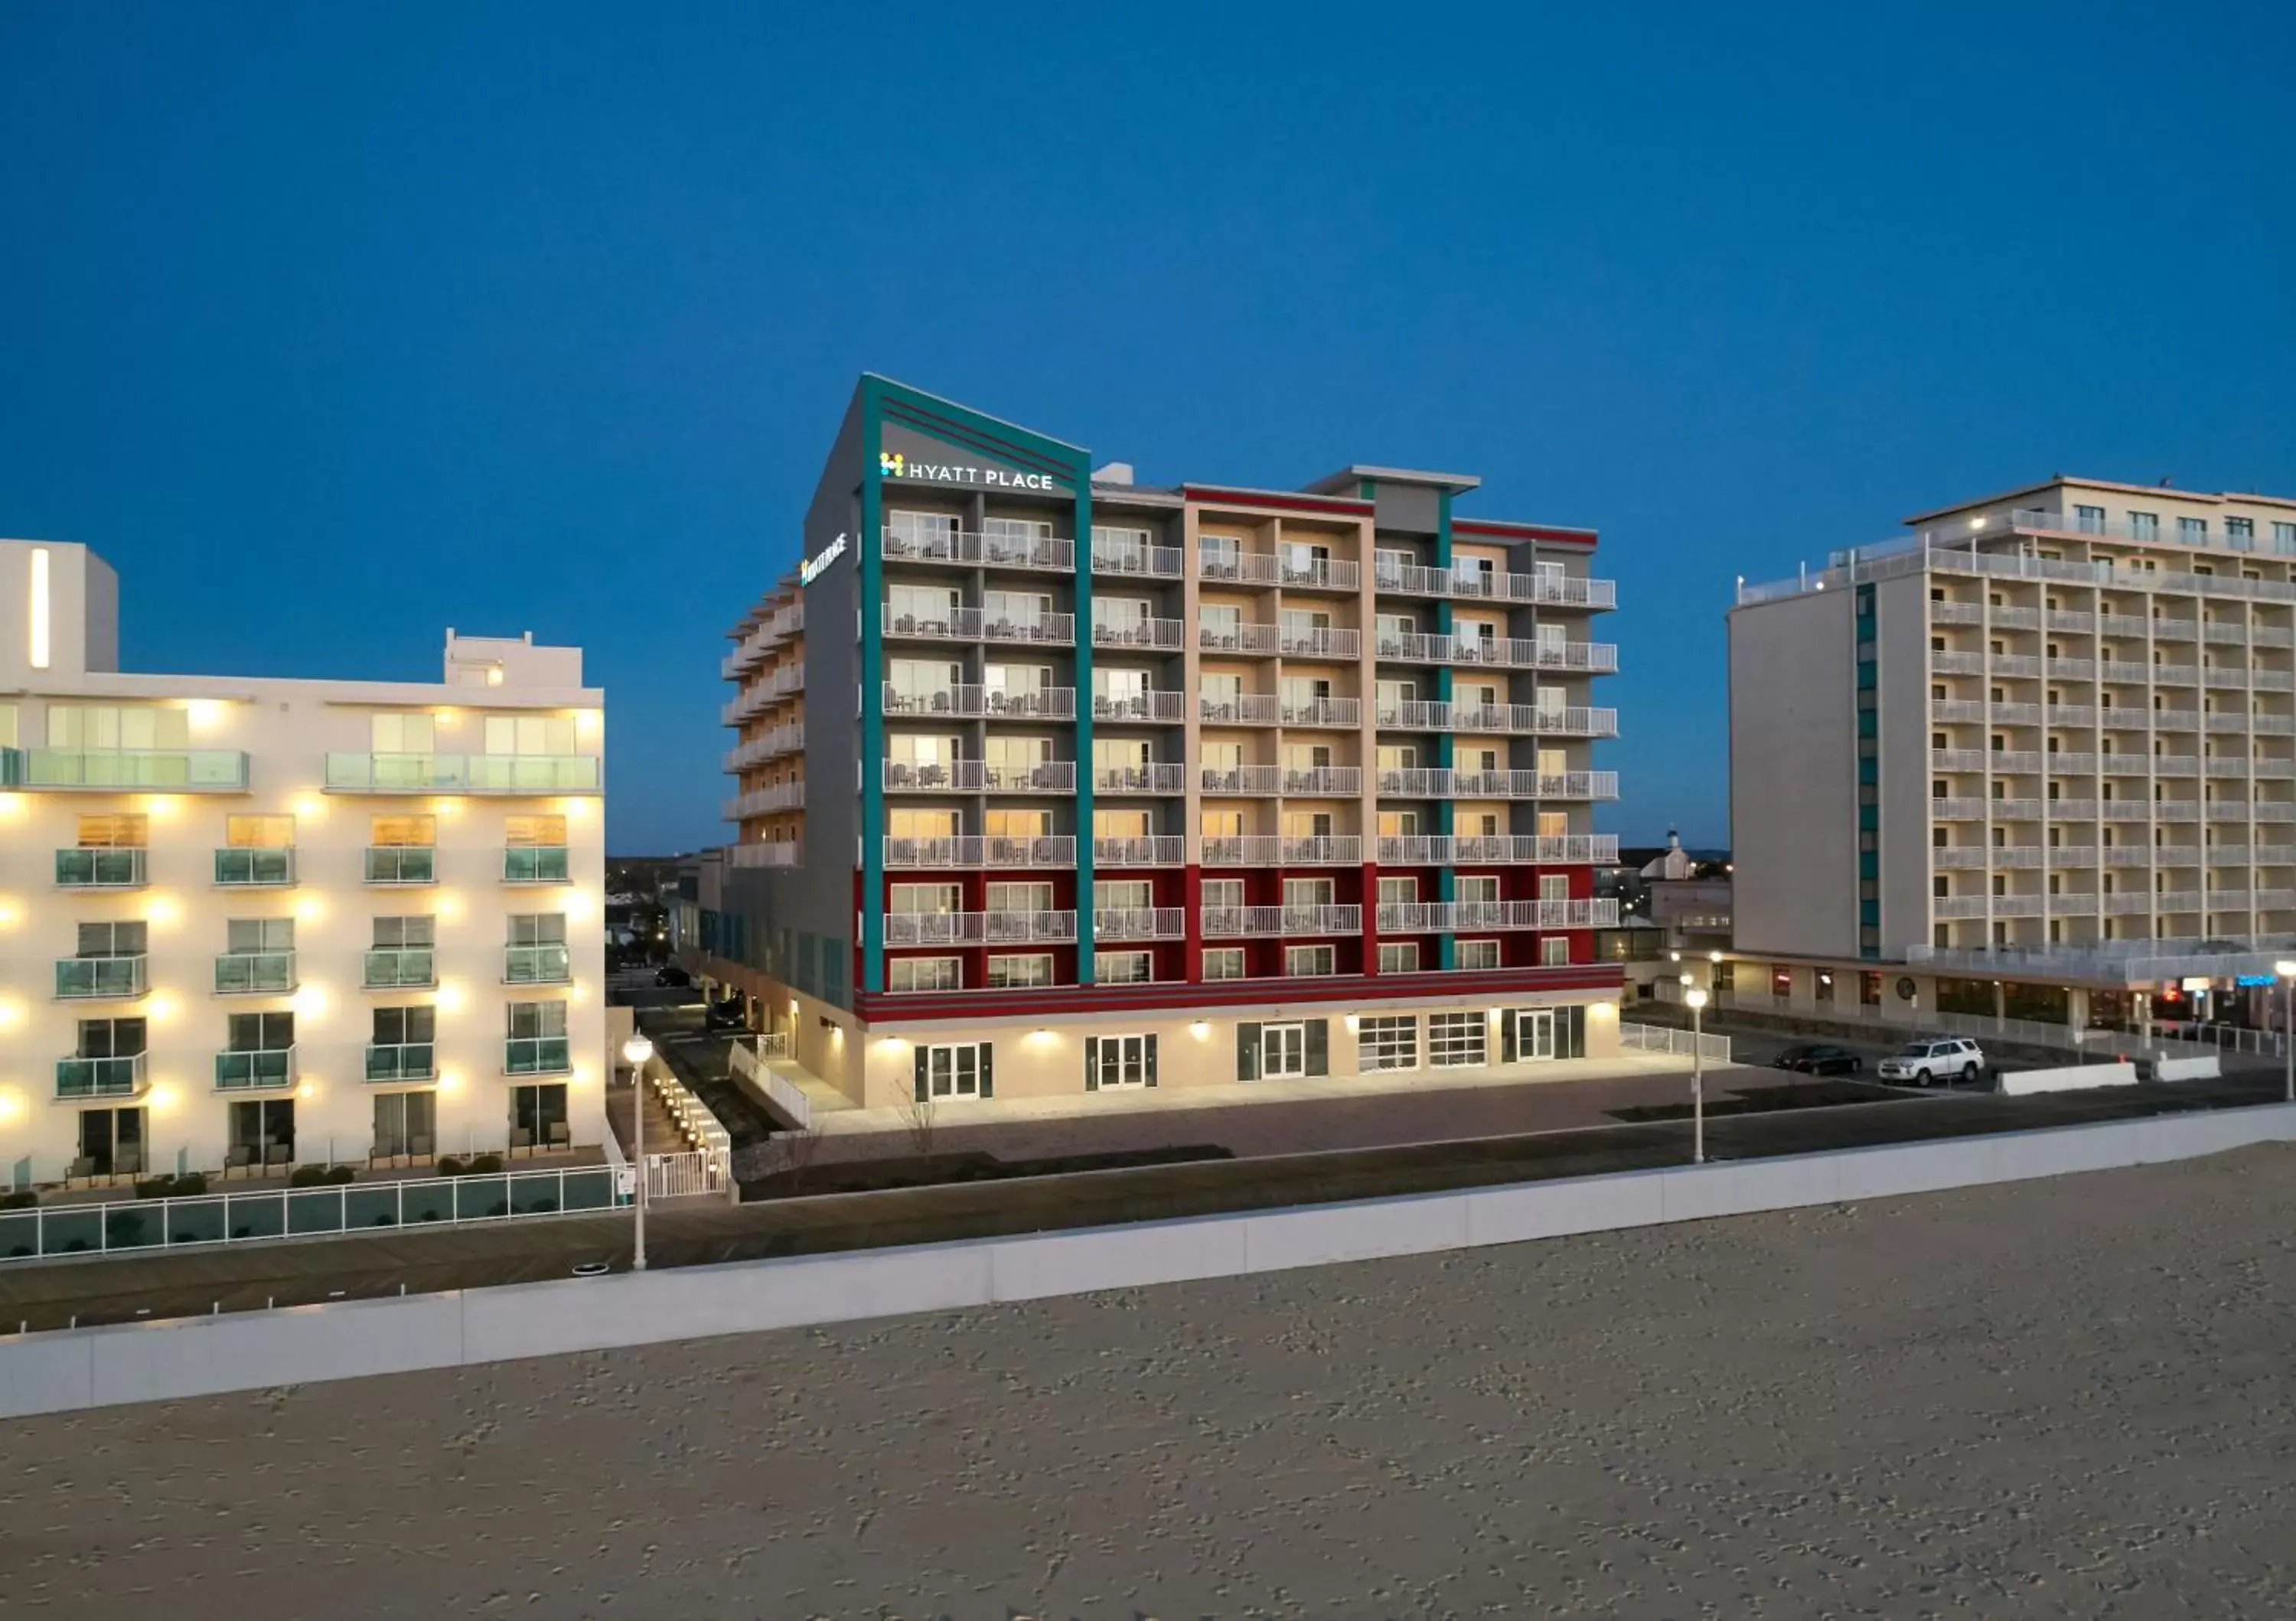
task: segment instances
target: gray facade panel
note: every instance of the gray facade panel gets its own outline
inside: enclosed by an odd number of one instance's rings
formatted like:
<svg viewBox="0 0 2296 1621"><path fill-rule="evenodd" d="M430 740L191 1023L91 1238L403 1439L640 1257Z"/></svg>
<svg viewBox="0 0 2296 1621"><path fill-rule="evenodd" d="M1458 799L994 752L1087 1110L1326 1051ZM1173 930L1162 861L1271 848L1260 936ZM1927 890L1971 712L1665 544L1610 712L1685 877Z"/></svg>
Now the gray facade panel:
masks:
<svg viewBox="0 0 2296 1621"><path fill-rule="evenodd" d="M1727 618L1729 647L1732 849L1734 866L1734 943L1741 951L1854 956L1857 949L1857 828L1853 601L1846 591L1793 599L1734 610Z"/></svg>
<svg viewBox="0 0 2296 1621"><path fill-rule="evenodd" d="M1927 699L1927 579L1911 575L1874 586L1878 633L1881 821L1880 832L1881 948L1884 956L1901 957L1906 946L1926 943L1929 937L1930 748Z"/></svg>

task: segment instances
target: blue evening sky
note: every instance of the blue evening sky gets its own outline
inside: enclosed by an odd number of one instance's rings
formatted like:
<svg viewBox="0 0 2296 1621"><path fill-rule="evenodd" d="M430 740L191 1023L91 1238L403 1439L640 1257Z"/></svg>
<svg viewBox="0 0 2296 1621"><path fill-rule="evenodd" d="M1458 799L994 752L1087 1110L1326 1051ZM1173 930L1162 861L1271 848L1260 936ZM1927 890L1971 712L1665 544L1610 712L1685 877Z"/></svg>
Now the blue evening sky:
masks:
<svg viewBox="0 0 2296 1621"><path fill-rule="evenodd" d="M580 643L610 699L611 845L619 853L689 847L720 838L719 634L793 557L800 515L857 373L870 367L1137 464L1142 477L1299 484L1351 460L1471 471L1487 485L1463 512L1599 527L1625 608L1612 618L1624 796L1601 824L1632 838L1726 838L1723 622L1734 580L1886 535L1907 512L2062 471L2296 494L2296 109L2271 72L2296 59L2296 6L2276 4L1053 7L648 4L0 3L0 533L89 542L122 571L125 659L140 669L434 678L443 626Z"/></svg>

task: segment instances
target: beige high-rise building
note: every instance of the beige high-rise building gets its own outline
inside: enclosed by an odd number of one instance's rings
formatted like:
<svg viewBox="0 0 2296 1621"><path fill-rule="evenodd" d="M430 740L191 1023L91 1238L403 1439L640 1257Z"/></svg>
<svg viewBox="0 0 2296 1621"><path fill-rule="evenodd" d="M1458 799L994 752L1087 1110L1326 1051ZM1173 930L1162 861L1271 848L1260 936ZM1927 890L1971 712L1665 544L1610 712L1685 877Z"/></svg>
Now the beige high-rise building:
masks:
<svg viewBox="0 0 2296 1621"><path fill-rule="evenodd" d="M1769 995L1792 1004L1855 1000L1910 1016L1930 1008L2120 1027L2152 1016L2260 1018L2273 961L2296 937L2296 500L2062 478L1913 517L1907 539L1847 553L1775 585L1742 585L1729 618L1734 919L1739 996ZM1746 961L1770 966L1767 987L1746 980Z"/></svg>
<svg viewBox="0 0 2296 1621"><path fill-rule="evenodd" d="M472 1150L546 1157L603 1141L603 694L583 685L579 650L447 633L443 681L406 683L129 674L118 669L116 576L102 559L78 544L0 540L0 1171L10 1186L100 1183L178 1171L278 1176L308 1162L412 1167Z"/></svg>

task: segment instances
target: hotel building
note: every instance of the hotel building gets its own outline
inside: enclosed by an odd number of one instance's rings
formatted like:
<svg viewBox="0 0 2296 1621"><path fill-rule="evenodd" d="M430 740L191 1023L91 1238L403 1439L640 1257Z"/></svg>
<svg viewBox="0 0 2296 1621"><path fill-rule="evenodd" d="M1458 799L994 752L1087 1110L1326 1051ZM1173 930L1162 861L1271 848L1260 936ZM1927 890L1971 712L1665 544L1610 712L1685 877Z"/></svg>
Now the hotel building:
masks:
<svg viewBox="0 0 2296 1621"><path fill-rule="evenodd" d="M1137 484L1129 467L875 376L865 377L840 430L804 525L804 563L742 619L725 662L738 841L701 867L690 957L709 978L753 998L759 1025L788 1033L798 1062L866 1107L922 1096L1014 1096L1406 1068L1525 1064L1612 1051L1620 974L1592 950L1616 906L1592 896L1592 871L1617 845L1591 823L1617 785L1592 756L1617 723L1596 699L1616 650L1595 637L1614 588L1593 574L1593 531L1454 516L1474 477L1357 465L1300 490Z"/></svg>
<svg viewBox="0 0 2296 1621"><path fill-rule="evenodd" d="M602 693L583 686L578 650L447 634L444 680L422 684L127 674L118 670L115 574L80 544L3 541L0 557L0 1162L14 1187L189 1171L281 1175L302 1161L408 1166L476 1150L542 1154L602 1142L603 1121Z"/></svg>
<svg viewBox="0 0 2296 1621"><path fill-rule="evenodd" d="M2261 1011L2245 1001L2296 937L2296 500L2062 479L1915 516L1910 538L1848 553L1784 583L1741 587L1729 622L1736 998L1804 1006L1852 1001L1915 1023L1931 1011L2002 1015L2083 1027Z"/></svg>

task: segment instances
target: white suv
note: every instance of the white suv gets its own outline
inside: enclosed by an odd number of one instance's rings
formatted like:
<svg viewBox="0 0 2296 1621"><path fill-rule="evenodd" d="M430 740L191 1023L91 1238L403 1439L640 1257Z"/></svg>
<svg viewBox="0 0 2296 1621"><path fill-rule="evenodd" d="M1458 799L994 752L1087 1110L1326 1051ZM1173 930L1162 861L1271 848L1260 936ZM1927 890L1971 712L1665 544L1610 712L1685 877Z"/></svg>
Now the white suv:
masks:
<svg viewBox="0 0 2296 1621"><path fill-rule="evenodd" d="M1907 1044L1895 1054L1880 1061L1877 1076L1884 1081L1910 1082L1925 1086L1936 1082L1973 1083L1979 1078L1986 1061L1976 1042L1964 1038L1919 1039Z"/></svg>

